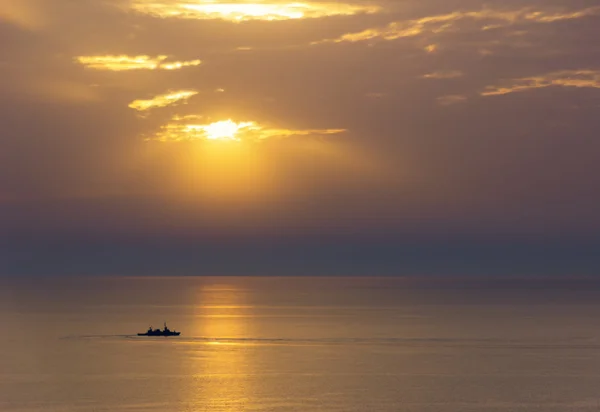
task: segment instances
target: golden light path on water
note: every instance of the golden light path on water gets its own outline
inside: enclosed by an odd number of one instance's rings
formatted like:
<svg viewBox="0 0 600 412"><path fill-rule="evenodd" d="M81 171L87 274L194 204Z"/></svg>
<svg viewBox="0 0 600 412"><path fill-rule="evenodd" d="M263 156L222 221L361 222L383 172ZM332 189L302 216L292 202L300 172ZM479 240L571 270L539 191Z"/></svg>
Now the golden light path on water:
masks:
<svg viewBox="0 0 600 412"><path fill-rule="evenodd" d="M375 14L380 11L380 7L371 5L365 5L331 2L256 2L252 3L244 2L194 1L168 0L132 0L131 8L138 12L162 18L202 19L218 19L236 22L259 20L271 21L310 18L315 18L342 15L353 15L361 13Z"/></svg>
<svg viewBox="0 0 600 412"><path fill-rule="evenodd" d="M232 344L230 338L242 338L253 335L252 329L254 324L252 317L240 317L241 312L246 312L249 307L246 301L246 291L233 284L220 283L216 284L207 284L200 287L197 293L198 304L195 308L192 336L208 338L210 343L192 344L193 355L189 364L192 372L202 382L188 394L190 404L207 405L212 410L243 411L252 401L252 382L250 378L255 371L252 357L244 344Z"/></svg>

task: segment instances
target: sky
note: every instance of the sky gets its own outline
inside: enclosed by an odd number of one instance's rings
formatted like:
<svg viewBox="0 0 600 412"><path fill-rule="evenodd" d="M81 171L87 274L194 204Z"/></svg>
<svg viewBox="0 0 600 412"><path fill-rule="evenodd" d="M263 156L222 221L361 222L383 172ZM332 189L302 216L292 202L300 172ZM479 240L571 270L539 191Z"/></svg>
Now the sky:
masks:
<svg viewBox="0 0 600 412"><path fill-rule="evenodd" d="M412 274L588 275L600 273L600 7L596 0L555 0L486 2L478 0L386 0L335 2L256 2L184 0L0 0L0 275L102 274L181 275L260 274Z"/></svg>

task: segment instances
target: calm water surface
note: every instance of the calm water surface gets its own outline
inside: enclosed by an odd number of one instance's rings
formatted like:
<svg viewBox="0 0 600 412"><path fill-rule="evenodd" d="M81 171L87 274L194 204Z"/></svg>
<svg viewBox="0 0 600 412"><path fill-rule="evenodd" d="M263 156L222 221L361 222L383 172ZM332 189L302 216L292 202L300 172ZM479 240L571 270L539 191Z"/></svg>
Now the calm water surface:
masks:
<svg viewBox="0 0 600 412"><path fill-rule="evenodd" d="M483 281L340 278L113 278L0 280L3 329L0 345L0 411L378 411L452 412L461 411L600 411L600 288L597 282L531 281ZM176 338L149 338L134 336L151 326L160 327L165 320L183 335Z"/></svg>

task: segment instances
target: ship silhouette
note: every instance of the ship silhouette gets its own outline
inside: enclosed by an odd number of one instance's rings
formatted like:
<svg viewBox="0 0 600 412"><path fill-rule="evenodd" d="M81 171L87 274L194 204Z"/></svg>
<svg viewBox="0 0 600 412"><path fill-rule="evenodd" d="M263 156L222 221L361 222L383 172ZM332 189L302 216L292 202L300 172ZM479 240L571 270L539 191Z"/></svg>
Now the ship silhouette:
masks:
<svg viewBox="0 0 600 412"><path fill-rule="evenodd" d="M165 321L164 325L164 329L162 330L158 329L152 329L152 326L150 326L147 332L143 333L139 333L136 335L141 336L179 336L181 332L178 332L174 330L172 332L167 326Z"/></svg>

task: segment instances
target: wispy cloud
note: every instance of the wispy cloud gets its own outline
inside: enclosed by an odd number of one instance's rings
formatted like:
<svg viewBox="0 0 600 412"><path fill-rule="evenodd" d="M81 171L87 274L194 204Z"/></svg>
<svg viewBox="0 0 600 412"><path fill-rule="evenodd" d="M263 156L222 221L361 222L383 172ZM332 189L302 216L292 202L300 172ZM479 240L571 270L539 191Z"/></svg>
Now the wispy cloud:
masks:
<svg viewBox="0 0 600 412"><path fill-rule="evenodd" d="M276 128L271 128L261 125L254 121L236 122L230 119L209 123L201 123L193 121L200 119L196 116L185 116L181 117L175 116L170 123L164 125L156 135L147 139L165 142L204 140L243 141L258 141L271 138L280 138L294 136L323 135L339 134L345 132L345 129L321 129L295 130Z"/></svg>
<svg viewBox="0 0 600 412"><path fill-rule="evenodd" d="M436 71L438 72L434 72L423 75L422 77L428 79L449 79L458 78L464 76L464 73L460 71Z"/></svg>
<svg viewBox="0 0 600 412"><path fill-rule="evenodd" d="M198 66L202 63L201 60L196 59L198 60L184 61L178 61L172 62L162 63L158 68L162 70L177 70L186 67Z"/></svg>
<svg viewBox="0 0 600 412"><path fill-rule="evenodd" d="M467 99L467 97L463 95L445 95L447 96L442 96L437 98L436 100L438 104L445 106L447 106L459 103L465 102Z"/></svg>
<svg viewBox="0 0 600 412"><path fill-rule="evenodd" d="M201 64L201 60L182 61L166 62L168 56L161 55L155 57L143 55L136 56L118 55L102 55L100 56L80 56L76 58L76 61L87 68L98 70L111 71L151 70L176 70L185 67L196 66Z"/></svg>
<svg viewBox="0 0 600 412"><path fill-rule="evenodd" d="M503 95L518 92L555 86L562 87L589 88L596 88L600 89L600 70L565 70L532 77L528 77L508 80L504 84L500 85L488 86L485 90L481 92L481 96L488 96Z"/></svg>
<svg viewBox="0 0 600 412"><path fill-rule="evenodd" d="M255 20L271 21L323 17L341 15L352 15L362 13L375 13L381 11L380 7L373 5L367 5L347 4L334 2L328 3L296 2L257 2L253 3L243 2L198 1L164 0L132 0L130 6L134 11L162 18L203 19L218 19L236 22Z"/></svg>
<svg viewBox="0 0 600 412"><path fill-rule="evenodd" d="M563 20L571 20L600 14L600 7L592 7L580 10L559 12L546 10L536 10L532 8L525 8L517 10L503 10L485 9L477 11L458 11L447 14L431 16L405 21L396 21L382 27L371 28L358 32L348 33L336 38L318 41L312 44L326 43L357 42L375 39L386 40L394 40L406 37L413 37L428 33L437 33L454 29L456 23L462 20L471 20L485 22L480 30L487 30L493 28L499 28L521 23L531 22L536 23L551 23Z"/></svg>
<svg viewBox="0 0 600 412"><path fill-rule="evenodd" d="M136 100L129 104L130 108L140 111L146 111L155 108L171 106L181 102L186 102L192 97L198 94L198 92L194 90L181 90L155 96L151 99L143 100Z"/></svg>

